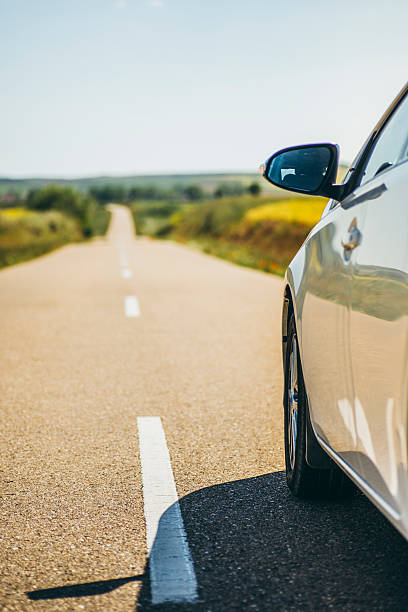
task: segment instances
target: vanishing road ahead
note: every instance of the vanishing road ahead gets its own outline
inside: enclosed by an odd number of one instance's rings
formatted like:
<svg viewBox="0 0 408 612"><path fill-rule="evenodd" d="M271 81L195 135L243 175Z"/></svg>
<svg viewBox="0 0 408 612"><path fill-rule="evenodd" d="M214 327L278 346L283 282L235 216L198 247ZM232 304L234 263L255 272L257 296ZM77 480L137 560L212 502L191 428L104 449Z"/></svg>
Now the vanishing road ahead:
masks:
<svg viewBox="0 0 408 612"><path fill-rule="evenodd" d="M63 248L29 263L0 272L1 357L0 379L1 393L0 451L1 455L0 610L166 610L408 610L408 546L361 494L336 504L298 502L289 495L284 482L282 446L280 324L282 281L272 276L234 266L172 243L135 239L128 210L115 206L109 238Z"/></svg>

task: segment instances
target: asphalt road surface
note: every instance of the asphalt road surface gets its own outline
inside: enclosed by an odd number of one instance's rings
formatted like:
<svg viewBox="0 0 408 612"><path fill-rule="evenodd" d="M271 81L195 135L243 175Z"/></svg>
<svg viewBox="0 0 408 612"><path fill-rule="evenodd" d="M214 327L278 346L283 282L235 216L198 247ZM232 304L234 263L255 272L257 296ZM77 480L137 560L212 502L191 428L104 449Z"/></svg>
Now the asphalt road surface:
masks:
<svg viewBox="0 0 408 612"><path fill-rule="evenodd" d="M1 408L0 441L1 447L0 610L336 610L408 610L408 544L360 493L340 503L306 503L291 498L284 481L282 444L280 322L282 280L226 263L175 244L134 238L128 210L117 206L108 238L66 247L34 261L0 272L1 362ZM160 505L170 480L172 470L179 500L163 513L154 541L155 563L169 562L172 573L180 560L172 546L179 541L190 560L197 592L195 600L152 604L152 557L148 559L145 521L149 521L148 496ZM142 477L139 439L155 423L162 428L169 455L167 468L154 464L155 442L144 438L145 465ZM160 539L176 515L179 507L185 530L179 538ZM148 423L143 434L137 425ZM162 482L150 487L150 479ZM168 588L162 576L161 590Z"/></svg>

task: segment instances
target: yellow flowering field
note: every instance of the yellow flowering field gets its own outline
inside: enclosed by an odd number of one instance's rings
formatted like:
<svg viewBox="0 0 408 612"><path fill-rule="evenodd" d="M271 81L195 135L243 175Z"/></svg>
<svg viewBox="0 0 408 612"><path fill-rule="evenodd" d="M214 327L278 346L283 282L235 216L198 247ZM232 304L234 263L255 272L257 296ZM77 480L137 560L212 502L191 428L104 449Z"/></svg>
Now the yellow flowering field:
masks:
<svg viewBox="0 0 408 612"><path fill-rule="evenodd" d="M293 198L267 204L252 208L247 211L244 218L251 223L256 223L267 220L280 220L309 226L313 226L318 222L327 203L326 199L316 197L316 198L311 197L309 198Z"/></svg>
<svg viewBox="0 0 408 612"><path fill-rule="evenodd" d="M23 207L12 207L14 208L9 208L1 209L0 214L7 219L16 219L24 217L31 216L33 213L30 211Z"/></svg>

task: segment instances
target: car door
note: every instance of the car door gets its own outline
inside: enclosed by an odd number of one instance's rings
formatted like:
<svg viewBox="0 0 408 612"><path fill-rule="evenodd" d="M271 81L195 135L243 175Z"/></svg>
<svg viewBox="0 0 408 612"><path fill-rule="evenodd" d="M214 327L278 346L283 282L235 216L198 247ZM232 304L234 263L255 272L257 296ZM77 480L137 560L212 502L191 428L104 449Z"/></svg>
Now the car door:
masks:
<svg viewBox="0 0 408 612"><path fill-rule="evenodd" d="M345 210L338 204L322 218L312 231L305 244L305 264L298 300L304 291L301 317L302 325L302 361L306 388L308 396L311 419L316 432L349 466L356 470L359 466L356 457L356 439L353 406L353 394L349 338L349 319L352 275L350 258L344 254L343 242L349 238L349 228L356 217L359 224L363 223L363 210Z"/></svg>
<svg viewBox="0 0 408 612"><path fill-rule="evenodd" d="M357 225L358 239L351 255L352 269L352 288L350 318L350 346L354 394L353 403L356 438L360 475L398 515L402 500L408 496L406 475L407 469L407 336L408 294L408 100L407 96L399 105L381 131L371 153L359 186L343 204L351 211L361 211L363 219L361 226Z"/></svg>

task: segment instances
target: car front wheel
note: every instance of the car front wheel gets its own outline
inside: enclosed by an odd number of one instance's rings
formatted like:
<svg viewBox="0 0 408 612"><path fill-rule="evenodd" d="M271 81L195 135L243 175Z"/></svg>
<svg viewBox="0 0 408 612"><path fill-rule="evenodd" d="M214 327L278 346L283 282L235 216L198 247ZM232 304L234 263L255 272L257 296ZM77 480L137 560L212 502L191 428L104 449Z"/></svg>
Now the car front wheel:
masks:
<svg viewBox="0 0 408 612"><path fill-rule="evenodd" d="M353 489L351 482L339 467L330 459L326 461L328 468L311 467L307 462L306 455L307 434L313 436L313 444L319 445L310 425L308 429L309 410L302 370L295 321L292 313L288 327L285 374L284 413L285 453L287 483L294 495L307 498L323 498L327 499L343 497Z"/></svg>

